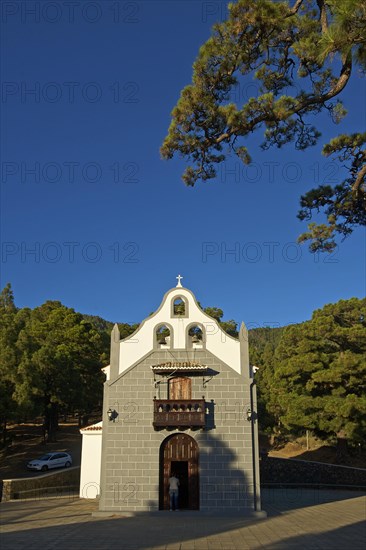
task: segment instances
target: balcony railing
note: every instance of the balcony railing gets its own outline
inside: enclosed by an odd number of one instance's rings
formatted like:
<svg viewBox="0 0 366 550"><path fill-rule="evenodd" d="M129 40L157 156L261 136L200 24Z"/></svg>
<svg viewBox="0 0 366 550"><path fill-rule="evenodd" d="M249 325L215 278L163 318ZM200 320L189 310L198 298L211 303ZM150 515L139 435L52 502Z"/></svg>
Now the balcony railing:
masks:
<svg viewBox="0 0 366 550"><path fill-rule="evenodd" d="M153 426L157 428L160 427L205 427L205 400L203 399L164 400L158 399L154 399L154 413Z"/></svg>

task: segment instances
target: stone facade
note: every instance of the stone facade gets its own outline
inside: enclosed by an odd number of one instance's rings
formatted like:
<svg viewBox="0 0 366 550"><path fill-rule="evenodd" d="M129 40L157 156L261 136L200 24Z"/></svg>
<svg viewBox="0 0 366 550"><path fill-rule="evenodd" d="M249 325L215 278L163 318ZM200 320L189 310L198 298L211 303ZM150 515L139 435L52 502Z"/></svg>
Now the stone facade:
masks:
<svg viewBox="0 0 366 550"><path fill-rule="evenodd" d="M163 451L167 441L179 434L185 435L181 440L197 449L195 457L190 463L185 456L175 456L175 467L182 467L182 478L194 475L198 490L193 508L187 498L185 507L209 513L221 512L249 514L260 510L259 467L257 437L256 401L253 381L249 367L247 333L243 324L238 341L218 329L223 348L229 340L232 349L235 341L239 363L235 369L209 350L218 343L210 346L208 324L220 326L207 315L207 326L200 321L204 333L200 347L194 349L186 343L185 348L157 349L152 340L151 351L134 364L128 367L121 365L123 357L117 353L119 343L115 331L112 335L111 366L104 390L104 409L102 439L100 512L135 512L154 511L166 509L167 473L173 462L167 462ZM170 426L154 428L154 399L169 400L168 389L171 380L178 376L190 379L190 399L195 400L204 400L204 427ZM165 317L160 319L158 310L156 320L149 319L152 328L172 320ZM154 371L151 366L173 364L172 370L166 372ZM194 316L194 308L190 303L189 311L193 316L187 315L186 323L197 320ZM171 289L164 298L163 303L171 298L178 289ZM138 331L131 338L131 345L139 345ZM201 365L205 370L191 370L185 365ZM184 289L188 300L190 292ZM185 469L183 462L189 462Z"/></svg>

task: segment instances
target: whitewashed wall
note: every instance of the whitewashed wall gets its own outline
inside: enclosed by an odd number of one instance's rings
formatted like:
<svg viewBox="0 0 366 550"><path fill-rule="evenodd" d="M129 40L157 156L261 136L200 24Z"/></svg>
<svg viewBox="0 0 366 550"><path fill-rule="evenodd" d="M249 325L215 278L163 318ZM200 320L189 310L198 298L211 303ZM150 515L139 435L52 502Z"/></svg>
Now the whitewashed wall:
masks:
<svg viewBox="0 0 366 550"><path fill-rule="evenodd" d="M81 473L80 484L80 498L95 499L100 493L100 480L101 460L102 438L102 429L90 429L91 427L88 428L80 430L82 437ZM102 428L102 422L97 423L92 428Z"/></svg>
<svg viewBox="0 0 366 550"><path fill-rule="evenodd" d="M186 337L188 325L195 323L203 325L206 333L206 348L235 371L240 373L240 342L226 334L215 319L211 318L200 309L193 294L189 290L182 287L176 287L166 293L158 310L144 321L135 333L120 343L120 352L119 373L123 372L140 360L154 349L155 328L160 324L168 324L172 326L173 332L173 349L187 349ZM188 304L188 317L174 317L171 313L171 303L178 297L184 297Z"/></svg>

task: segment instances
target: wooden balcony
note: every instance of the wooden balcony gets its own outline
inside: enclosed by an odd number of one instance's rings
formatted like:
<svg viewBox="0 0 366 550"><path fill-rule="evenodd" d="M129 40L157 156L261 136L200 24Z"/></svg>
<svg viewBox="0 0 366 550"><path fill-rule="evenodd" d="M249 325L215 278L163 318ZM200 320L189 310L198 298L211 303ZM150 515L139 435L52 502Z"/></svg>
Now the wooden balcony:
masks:
<svg viewBox="0 0 366 550"><path fill-rule="evenodd" d="M154 411L153 426L156 428L181 427L200 428L205 428L205 399L199 399L165 400L158 399L154 399Z"/></svg>

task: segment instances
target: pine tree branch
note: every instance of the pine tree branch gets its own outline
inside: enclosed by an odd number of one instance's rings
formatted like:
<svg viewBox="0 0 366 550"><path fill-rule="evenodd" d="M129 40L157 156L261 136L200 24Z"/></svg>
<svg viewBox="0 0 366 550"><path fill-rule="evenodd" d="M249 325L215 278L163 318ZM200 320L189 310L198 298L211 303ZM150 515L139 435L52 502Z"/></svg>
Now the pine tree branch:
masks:
<svg viewBox="0 0 366 550"><path fill-rule="evenodd" d="M303 0L296 0L296 1L293 7L290 11L288 15L285 17L288 17L296 14L301 6L303 2Z"/></svg>
<svg viewBox="0 0 366 550"><path fill-rule="evenodd" d="M322 30L323 33L327 32L328 28L327 14L326 10L326 6L324 0L317 0L317 4L319 8L320 14L320 19Z"/></svg>
<svg viewBox="0 0 366 550"><path fill-rule="evenodd" d="M366 175L366 164L365 164L358 173L355 181L353 185L352 186L352 192L356 193L360 191L359 190L361 186L365 179Z"/></svg>
<svg viewBox="0 0 366 550"><path fill-rule="evenodd" d="M348 55L342 67L339 78L335 85L327 92L319 96L315 96L299 103L287 114L290 116L296 114L300 115L303 111L303 110L316 105L323 104L337 96L346 86L350 78L352 70L352 57ZM255 129L256 126L261 123L267 121L271 121L276 122L280 119L274 115L269 117L268 111L255 118L248 124L247 133ZM218 144L225 140L230 138L234 133L233 131L229 130L215 139L214 142Z"/></svg>

